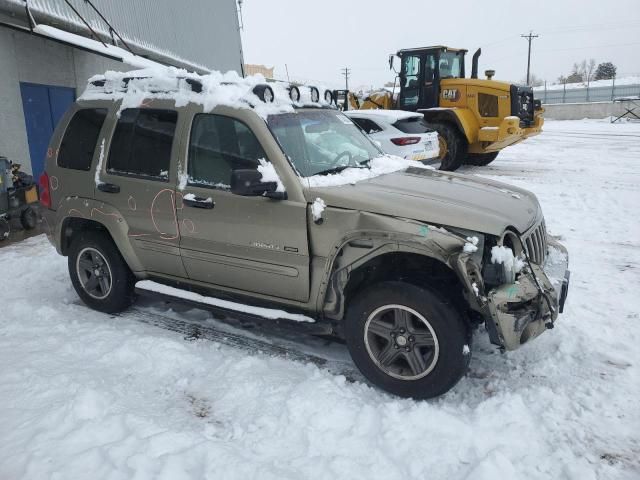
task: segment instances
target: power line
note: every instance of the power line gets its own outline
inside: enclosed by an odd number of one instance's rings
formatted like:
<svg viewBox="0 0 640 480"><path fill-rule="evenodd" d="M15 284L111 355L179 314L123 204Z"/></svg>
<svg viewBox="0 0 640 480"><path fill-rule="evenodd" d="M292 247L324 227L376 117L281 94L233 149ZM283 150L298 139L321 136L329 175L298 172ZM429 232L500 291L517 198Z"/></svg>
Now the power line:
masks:
<svg viewBox="0 0 640 480"><path fill-rule="evenodd" d="M533 35L531 30L528 35L521 35L521 37L526 38L528 41L528 52L527 73L527 77L526 79L527 85L530 85L530 71L531 49L531 43L534 38L538 38L540 36L538 35Z"/></svg>
<svg viewBox="0 0 640 480"><path fill-rule="evenodd" d="M342 74L345 78L345 89L347 90L349 89L348 84L349 77L351 73L351 69L347 68L349 67L344 67L346 68L341 69Z"/></svg>

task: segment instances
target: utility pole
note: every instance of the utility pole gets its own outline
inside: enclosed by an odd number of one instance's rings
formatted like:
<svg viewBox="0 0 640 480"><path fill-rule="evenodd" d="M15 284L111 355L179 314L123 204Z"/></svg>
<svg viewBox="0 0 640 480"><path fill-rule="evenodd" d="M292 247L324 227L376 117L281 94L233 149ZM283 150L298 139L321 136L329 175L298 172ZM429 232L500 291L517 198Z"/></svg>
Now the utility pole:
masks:
<svg viewBox="0 0 640 480"><path fill-rule="evenodd" d="M531 30L528 35L521 35L522 38L526 38L528 41L528 52L527 73L527 84L529 87L530 83L530 71L531 49L531 43L534 37L538 39L539 35L533 35Z"/></svg>
<svg viewBox="0 0 640 480"><path fill-rule="evenodd" d="M345 78L345 89L347 90L349 89L348 85L348 81L351 71L352 70L347 67L346 67L342 69L342 74Z"/></svg>

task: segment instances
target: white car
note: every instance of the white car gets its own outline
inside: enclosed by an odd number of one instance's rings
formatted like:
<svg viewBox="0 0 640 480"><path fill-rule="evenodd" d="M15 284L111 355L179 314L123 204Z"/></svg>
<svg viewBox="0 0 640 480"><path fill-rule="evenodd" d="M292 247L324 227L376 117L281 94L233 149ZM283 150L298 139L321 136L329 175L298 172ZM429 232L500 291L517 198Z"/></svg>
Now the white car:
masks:
<svg viewBox="0 0 640 480"><path fill-rule="evenodd" d="M426 125L422 114L397 110L370 110L355 110L343 112L378 144L387 153L399 156L408 159L417 160L438 167L440 163L439 157L439 150L438 133Z"/></svg>

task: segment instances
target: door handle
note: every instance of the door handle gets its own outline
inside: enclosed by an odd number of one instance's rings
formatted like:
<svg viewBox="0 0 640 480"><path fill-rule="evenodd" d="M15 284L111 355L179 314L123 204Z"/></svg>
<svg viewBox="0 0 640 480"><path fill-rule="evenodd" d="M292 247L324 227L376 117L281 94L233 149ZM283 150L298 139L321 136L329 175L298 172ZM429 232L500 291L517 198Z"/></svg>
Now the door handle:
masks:
<svg viewBox="0 0 640 480"><path fill-rule="evenodd" d="M215 204L211 197L206 198L202 197L191 196L187 196L183 197L183 201L184 205L191 207L197 208L212 209L214 208Z"/></svg>
<svg viewBox="0 0 640 480"><path fill-rule="evenodd" d="M109 183L100 183L97 188L101 191L107 193L119 193L121 188L117 185Z"/></svg>

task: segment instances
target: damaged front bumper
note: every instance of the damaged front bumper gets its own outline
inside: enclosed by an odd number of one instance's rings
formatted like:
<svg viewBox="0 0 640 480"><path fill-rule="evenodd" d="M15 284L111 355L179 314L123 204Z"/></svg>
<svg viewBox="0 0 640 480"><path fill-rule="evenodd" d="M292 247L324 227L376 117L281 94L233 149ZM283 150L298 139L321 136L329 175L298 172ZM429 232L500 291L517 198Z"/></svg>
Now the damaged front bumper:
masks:
<svg viewBox="0 0 640 480"><path fill-rule="evenodd" d="M490 317L485 320L492 343L499 345L506 350L513 350L518 348L529 340L536 337L547 329L553 328L555 320L563 310L568 292L570 273L568 269L568 254L566 248L548 236L548 254L543 266L532 264L532 268L518 276L515 283L502 285L488 292L487 298Z"/></svg>

